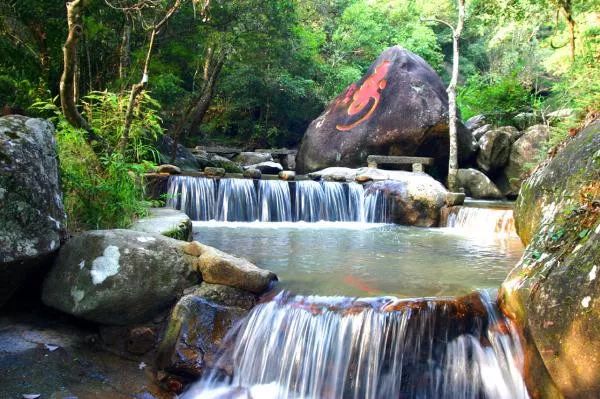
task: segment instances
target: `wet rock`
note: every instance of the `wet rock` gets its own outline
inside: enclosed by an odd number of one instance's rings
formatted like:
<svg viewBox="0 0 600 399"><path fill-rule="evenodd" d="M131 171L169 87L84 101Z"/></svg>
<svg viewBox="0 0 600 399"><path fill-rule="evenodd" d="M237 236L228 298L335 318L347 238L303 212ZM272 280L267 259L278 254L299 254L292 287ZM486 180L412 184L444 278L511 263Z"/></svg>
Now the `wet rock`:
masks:
<svg viewBox="0 0 600 399"><path fill-rule="evenodd" d="M177 144L176 159L172 160L173 145L174 141L169 135L163 135L159 140L157 144L157 149L158 149L161 162L166 163L172 163L183 170L192 171L196 171L200 169L200 165L198 161L191 151L186 148L181 144Z"/></svg>
<svg viewBox="0 0 600 399"><path fill-rule="evenodd" d="M472 134L473 134L474 139L477 141L486 133L493 129L493 126L490 124L486 124L474 130Z"/></svg>
<svg viewBox="0 0 600 399"><path fill-rule="evenodd" d="M445 85L437 74L422 58L396 45L384 51L359 81L351 85L331 103L323 113L311 123L304 136L296 160L296 172L306 173L333 166L358 167L365 165L367 155L384 155L427 156L436 158L436 166L443 169L447 166L449 145L447 119L448 102ZM458 132L459 155L462 162L472 157L477 148L470 131L460 124Z"/></svg>
<svg viewBox="0 0 600 399"><path fill-rule="evenodd" d="M184 212L169 208L150 208L149 215L135 222L129 229L142 232L154 233L181 240L190 241L192 236L192 223L190 218Z"/></svg>
<svg viewBox="0 0 600 399"><path fill-rule="evenodd" d="M570 139L554 157L546 161L523 183L515 208L515 217L517 232L527 247L520 262L503 284L500 298L503 311L517 321L539 352L545 367L564 396L572 398L596 398L600 389L600 309L600 248L598 244L600 237L600 122L595 122Z"/></svg>
<svg viewBox="0 0 600 399"><path fill-rule="evenodd" d="M149 199L156 200L164 200L163 196L168 190L168 183L170 175L154 173L148 173L143 176L144 192L144 196Z"/></svg>
<svg viewBox="0 0 600 399"><path fill-rule="evenodd" d="M265 291L270 287L271 283L277 280L276 275L270 271L259 268L245 259L236 257L209 246L194 241L185 245L184 250L186 254L195 257L193 264L197 271L201 272L203 281L208 283L219 284L237 288L254 293L259 294Z"/></svg>
<svg viewBox="0 0 600 399"><path fill-rule="evenodd" d="M247 166L245 169L257 169L263 174L278 175L283 169L282 165L278 163L269 161L267 162L262 162L260 163Z"/></svg>
<svg viewBox="0 0 600 399"><path fill-rule="evenodd" d="M295 180L296 174L294 171L281 171L283 172L279 172L279 178L283 180L290 181L291 181Z"/></svg>
<svg viewBox="0 0 600 399"><path fill-rule="evenodd" d="M66 216L62 202L55 140L53 136L54 128L48 121L20 116L0 117L0 306L26 281L38 271L47 267L49 258L59 247L66 235L65 224Z"/></svg>
<svg viewBox="0 0 600 399"><path fill-rule="evenodd" d="M222 168L214 167L205 167L203 171L206 177L221 177L225 176L226 171Z"/></svg>
<svg viewBox="0 0 600 399"><path fill-rule="evenodd" d="M241 304L248 307L253 301L253 296L246 292L229 287L210 285L203 283L201 287L180 299L171 314L164 337L159 346L157 357L157 368L179 375L196 378L200 376L205 369L215 366L217 355L227 333L235 323L246 315L249 309L235 306Z"/></svg>
<svg viewBox="0 0 600 399"><path fill-rule="evenodd" d="M542 151L548 140L549 136L549 128L544 125L535 125L527 129L521 137L512 144L507 166L503 170L498 180L498 184L505 195L516 196L518 193L525 174L532 168L534 163L543 155Z"/></svg>
<svg viewBox="0 0 600 399"><path fill-rule="evenodd" d="M219 155L213 154L210 158L212 164L216 167L224 169L228 173L243 173L243 168L239 164L225 157Z"/></svg>
<svg viewBox="0 0 600 399"><path fill-rule="evenodd" d="M150 328L146 327L139 327L130 330L126 348L128 352L135 354L140 355L144 354L152 350L156 344L156 335L154 331Z"/></svg>
<svg viewBox="0 0 600 399"><path fill-rule="evenodd" d="M243 177L245 178L256 179L260 179L262 176L262 174L260 170L256 169L246 169L243 173Z"/></svg>
<svg viewBox="0 0 600 399"><path fill-rule="evenodd" d="M178 166L168 164L164 164L157 167L156 170L157 173L176 174L181 174L181 170Z"/></svg>
<svg viewBox="0 0 600 399"><path fill-rule="evenodd" d="M508 160L509 155L514 132L512 127L504 127L487 131L479 140L479 144L480 150L477 156L477 164L481 170L487 173L492 174L505 166Z"/></svg>
<svg viewBox="0 0 600 399"><path fill-rule="evenodd" d="M464 124L466 128L472 131L474 131L485 125L486 125L486 119L485 115L480 114L472 117L467 120Z"/></svg>
<svg viewBox="0 0 600 399"><path fill-rule="evenodd" d="M85 232L69 240L61 249L52 269L44 281L42 299L46 305L81 318L103 324L114 325L126 325L146 321L172 304L183 292L184 288L197 284L200 280L199 275L193 270L182 249L183 242L152 233L146 233L129 230L103 230Z"/></svg>
<svg viewBox="0 0 600 399"><path fill-rule="evenodd" d="M470 169L459 169L457 175L457 180L460 187L463 187L467 196L477 199L502 199L503 195L493 182L484 174L477 170L469 168Z"/></svg>
<svg viewBox="0 0 600 399"><path fill-rule="evenodd" d="M247 166L257 164L264 162L268 162L273 161L273 157L270 153L262 152L242 152L233 159L239 163L243 166Z"/></svg>
<svg viewBox="0 0 600 399"><path fill-rule="evenodd" d="M462 193L448 192L446 196L446 198L445 203L447 207L451 207L458 206L463 204L466 197L465 193Z"/></svg>
<svg viewBox="0 0 600 399"><path fill-rule="evenodd" d="M367 193L372 193L376 191L381 191L390 200L390 213L392 222L403 225L410 225L424 227L431 227L438 226L441 210L445 203L447 191L442 185L427 174L398 171L398 180L388 180L371 183L366 190Z"/></svg>

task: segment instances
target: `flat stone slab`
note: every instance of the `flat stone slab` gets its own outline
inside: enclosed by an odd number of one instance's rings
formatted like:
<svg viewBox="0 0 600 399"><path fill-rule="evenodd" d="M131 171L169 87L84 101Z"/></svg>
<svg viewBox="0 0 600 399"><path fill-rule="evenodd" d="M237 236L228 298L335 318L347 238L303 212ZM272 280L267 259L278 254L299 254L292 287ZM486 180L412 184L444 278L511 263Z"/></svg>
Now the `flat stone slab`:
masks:
<svg viewBox="0 0 600 399"><path fill-rule="evenodd" d="M160 234L169 237L187 241L191 241L192 229L192 222L188 215L181 211L170 208L151 208L148 216L135 222L130 228L132 230L143 232Z"/></svg>
<svg viewBox="0 0 600 399"><path fill-rule="evenodd" d="M432 165L434 162L434 158L428 157L421 157L399 156L370 155L367 158L367 162L370 164L404 164L408 165L415 164Z"/></svg>
<svg viewBox="0 0 600 399"><path fill-rule="evenodd" d="M283 149L256 149L255 152L262 153L269 153L274 156L284 155L288 155L293 154L291 155L296 155L298 151L297 150Z"/></svg>

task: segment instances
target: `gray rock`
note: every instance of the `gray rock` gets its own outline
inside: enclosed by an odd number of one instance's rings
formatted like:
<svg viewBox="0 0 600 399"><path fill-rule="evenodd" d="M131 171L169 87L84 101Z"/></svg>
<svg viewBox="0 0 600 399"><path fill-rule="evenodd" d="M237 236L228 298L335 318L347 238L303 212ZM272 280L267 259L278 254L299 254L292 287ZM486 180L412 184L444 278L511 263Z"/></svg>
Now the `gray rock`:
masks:
<svg viewBox="0 0 600 399"><path fill-rule="evenodd" d="M472 131L474 131L478 129L486 124L486 119L485 115L480 114L472 117L467 120L464 124L466 128Z"/></svg>
<svg viewBox="0 0 600 399"><path fill-rule="evenodd" d="M201 273L203 281L208 283L225 285L258 294L265 292L277 278L275 274L267 270L262 269L256 266L245 259L236 257L209 246L194 241L185 245L184 250L186 254L195 257L193 261L193 266L197 271Z"/></svg>
<svg viewBox="0 0 600 399"><path fill-rule="evenodd" d="M262 174L267 174L276 175L280 174L278 173L284 170L281 164L273 162L263 162L257 164L246 166L245 169L255 169L259 170Z"/></svg>
<svg viewBox="0 0 600 399"><path fill-rule="evenodd" d="M462 205L464 202L466 197L465 193L459 192L448 192L446 196L446 198L445 203L447 207L450 207Z"/></svg>
<svg viewBox="0 0 600 399"><path fill-rule="evenodd" d="M169 135L163 135L159 140L157 144L157 148L159 152L159 158L162 163L172 163L183 170L190 171L196 171L200 170L201 166L195 156L186 148L182 144L177 144L176 159L172 162L173 140Z"/></svg>
<svg viewBox="0 0 600 399"><path fill-rule="evenodd" d="M265 162L273 161L273 157L270 153L262 152L242 152L233 159L239 163L243 166L247 166Z"/></svg>
<svg viewBox="0 0 600 399"><path fill-rule="evenodd" d="M493 182L484 174L477 170L469 168L470 169L459 169L457 175L457 181L459 185L464 188L466 195L476 199L499 199L503 198L503 195Z"/></svg>
<svg viewBox="0 0 600 399"><path fill-rule="evenodd" d="M477 164L481 170L489 174L493 174L497 171L505 166L508 160L513 136L513 131L505 127L487 131L479 140L479 144L480 150L477 156Z"/></svg>
<svg viewBox="0 0 600 399"><path fill-rule="evenodd" d="M210 156L211 163L216 167L224 169L228 173L243 173L243 168L239 164L225 157L215 154Z"/></svg>
<svg viewBox="0 0 600 399"><path fill-rule="evenodd" d="M597 203L600 193L600 121L596 121L581 131L551 158L538 167L523 184L515 206L515 221L518 234L527 246L521 260L503 284L499 296L501 308L531 338L526 347L538 348L543 364L565 398L597 398L600 391L600 320L600 214ZM525 370L526 375L536 375L535 370ZM540 397L560 397L542 394Z"/></svg>
<svg viewBox="0 0 600 399"><path fill-rule="evenodd" d="M181 169L178 167L174 165L166 164L162 164L164 165L159 165L156 169L156 173L179 174L181 174Z"/></svg>
<svg viewBox="0 0 600 399"><path fill-rule="evenodd" d="M540 118L536 113L530 112L522 112L513 117L513 121L519 130L524 130L529 127L535 124L540 122Z"/></svg>
<svg viewBox="0 0 600 399"><path fill-rule="evenodd" d="M444 206L448 192L443 185L425 173L416 173L401 171L397 171L396 180L388 180L375 182L369 184L366 190L366 194L372 194L378 191L382 192L389 200L391 220L395 223L405 225L411 225L423 227L431 227L438 226L442 207Z"/></svg>
<svg viewBox="0 0 600 399"><path fill-rule="evenodd" d="M157 234L126 230L102 230L85 232L69 240L61 249L52 269L43 283L42 300L47 305L80 318L103 324L114 325L124 325L146 321L167 308L182 294L185 288L199 283L200 279L198 273L194 271L182 248L183 242Z"/></svg>
<svg viewBox="0 0 600 399"><path fill-rule="evenodd" d="M250 310L256 305L257 299L256 295L240 289L228 286L203 282L198 287L190 288L190 292L186 292L186 295L191 294L202 297L207 300L219 305L240 308L246 310Z"/></svg>
<svg viewBox="0 0 600 399"><path fill-rule="evenodd" d="M226 172L224 168L212 167L205 167L203 173L208 177L221 177L225 176Z"/></svg>
<svg viewBox="0 0 600 399"><path fill-rule="evenodd" d="M190 241L192 236L192 222L188 215L181 211L169 208L150 208L149 215L135 222L129 229L142 232L154 233L181 240Z"/></svg>
<svg viewBox="0 0 600 399"><path fill-rule="evenodd" d="M565 109L559 109L554 111L547 114L547 117L550 121L554 121L562 119L567 119L573 117L575 114L573 110L574 109L567 108L563 108Z"/></svg>
<svg viewBox="0 0 600 399"><path fill-rule="evenodd" d="M54 127L48 121L20 116L0 117L0 306L29 278L37 271L48 266L46 261L59 247L66 234L65 225L66 216L62 201L62 194L60 188L56 146L53 135Z"/></svg>
<svg viewBox="0 0 600 399"><path fill-rule="evenodd" d="M243 292L232 292L230 287L219 288L215 285L208 289L204 283L199 289L181 298L172 311L164 337L159 346L157 356L157 368L186 377L199 377L205 369L217 366L217 355L228 331L236 322L240 320L248 313L247 309L235 306L237 301L228 295L244 296ZM227 367L220 363L219 367Z"/></svg>
<svg viewBox="0 0 600 399"><path fill-rule="evenodd" d="M492 130L493 126L490 124L486 124L474 130L472 133L473 136L476 141L480 141L479 140L483 135L491 130Z"/></svg>
<svg viewBox="0 0 600 399"><path fill-rule="evenodd" d="M262 174L260 170L256 169L246 169L243 173L243 177L245 178L256 179L260 179L262 176Z"/></svg>
<svg viewBox="0 0 600 399"><path fill-rule="evenodd" d="M525 175L537 162L536 162L542 155L542 151L549 138L549 128L544 125L535 125L527 129L521 137L512 144L510 153L508 163L501 173L498 179L498 185L506 196L516 196L518 193Z"/></svg>

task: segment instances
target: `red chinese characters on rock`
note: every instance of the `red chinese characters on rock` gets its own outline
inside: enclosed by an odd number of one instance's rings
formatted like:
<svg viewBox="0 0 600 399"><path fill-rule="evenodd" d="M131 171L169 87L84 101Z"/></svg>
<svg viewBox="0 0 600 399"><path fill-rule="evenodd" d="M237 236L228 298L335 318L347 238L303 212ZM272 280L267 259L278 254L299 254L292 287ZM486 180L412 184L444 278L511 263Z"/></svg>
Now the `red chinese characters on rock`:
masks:
<svg viewBox="0 0 600 399"><path fill-rule="evenodd" d="M352 84L347 90L343 99L338 105L343 105L350 104L347 110L347 116L354 116L362 113L370 106L367 112L362 115L359 119L346 125L336 125L336 128L341 131L348 131L369 119L379 104L381 93L386 86L387 82L385 78L390 67L391 61L384 60L375 69L372 75L368 77L358 89L356 84Z"/></svg>

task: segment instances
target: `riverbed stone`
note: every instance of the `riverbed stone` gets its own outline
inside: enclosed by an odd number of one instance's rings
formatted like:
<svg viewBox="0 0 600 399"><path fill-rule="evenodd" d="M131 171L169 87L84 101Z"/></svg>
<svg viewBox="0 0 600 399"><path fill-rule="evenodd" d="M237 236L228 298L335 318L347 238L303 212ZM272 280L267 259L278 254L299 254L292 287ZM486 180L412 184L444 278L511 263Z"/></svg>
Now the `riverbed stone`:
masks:
<svg viewBox="0 0 600 399"><path fill-rule="evenodd" d="M181 298L172 311L167 326L164 337L159 346L157 356L157 368L189 378L198 378L206 368L216 367L217 356L227 333L235 323L244 317L255 302L255 297L250 293L230 287L202 283L200 287Z"/></svg>
<svg viewBox="0 0 600 399"><path fill-rule="evenodd" d="M132 230L160 234L168 237L187 241L191 241L192 233L192 223L190 217L184 212L170 208L151 208L147 216L135 222L130 228Z"/></svg>
<svg viewBox="0 0 600 399"><path fill-rule="evenodd" d="M115 325L125 325L146 321L167 308L182 294L185 288L197 284L200 280L198 273L192 268L183 251L182 242L159 234L127 230L100 230L85 232L70 239L60 250L54 265L43 284L42 299L46 305L81 318L102 324Z"/></svg>
<svg viewBox="0 0 600 399"><path fill-rule="evenodd" d="M467 196L477 199L500 199L504 198L501 192L491 180L483 173L475 169L470 168L466 169L459 169L457 173L457 182L460 187L463 187Z"/></svg>
<svg viewBox="0 0 600 399"><path fill-rule="evenodd" d="M486 124L482 126L475 129L472 134L473 134L474 139L478 142L479 140L484 134L493 129L493 126L490 124Z"/></svg>
<svg viewBox="0 0 600 399"><path fill-rule="evenodd" d="M181 174L181 169L178 167L174 165L168 164L161 164L163 165L159 165L156 169L156 173L177 174Z"/></svg>
<svg viewBox="0 0 600 399"><path fill-rule="evenodd" d="M172 163L183 170L190 171L197 171L200 169L201 165L191 151L180 144L177 144L176 156L173 161L172 157L174 140L169 135L163 135L158 141L156 146L159 153L160 161L164 163Z"/></svg>
<svg viewBox="0 0 600 399"><path fill-rule="evenodd" d="M600 387L600 260L600 122L595 122L567 141L554 157L547 160L523 183L515 208L515 217L517 232L527 247L520 262L503 284L500 296L502 310L517 322L539 351L545 367L564 396L575 398L596 398Z"/></svg>
<svg viewBox="0 0 600 399"><path fill-rule="evenodd" d="M214 167L205 167L203 171L206 177L224 177L226 172L224 168Z"/></svg>
<svg viewBox="0 0 600 399"><path fill-rule="evenodd" d="M510 152L511 144L513 141L513 136L516 135L514 131L515 127L501 127L486 132L479 140L479 144L480 150L477 156L477 164L480 170L486 173L492 174L505 166L508 160Z"/></svg>
<svg viewBox="0 0 600 399"><path fill-rule="evenodd" d="M264 293L278 277L275 274L267 270L258 267L245 259L236 257L209 246L194 241L183 246L185 253L194 257L193 265L196 270L201 273L203 281L208 283L219 284L237 288L257 294Z"/></svg>
<svg viewBox="0 0 600 399"><path fill-rule="evenodd" d="M533 168L533 166L542 155L542 151L549 138L549 128L545 125L534 125L527 129L521 137L512 144L508 162L506 166L502 171L498 179L498 185L506 196L516 196L518 193L526 173Z"/></svg>
<svg viewBox="0 0 600 399"><path fill-rule="evenodd" d="M438 226L442 207L444 207L447 195L447 191L443 185L425 173L418 173L401 171L397 171L396 180L388 180L371 183L366 187L366 194L372 194L378 191L382 192L389 200L391 208L390 211L391 221L396 224L424 227L431 227Z"/></svg>
<svg viewBox="0 0 600 399"><path fill-rule="evenodd" d="M0 117L0 307L20 287L37 272L47 268L51 256L60 246L66 235L65 223L66 219L60 186L57 155L53 124L45 120L18 116Z"/></svg>
<svg viewBox="0 0 600 399"><path fill-rule="evenodd" d="M282 180L288 181L292 181L295 180L296 176L296 173L293 171L283 171L279 172L279 178Z"/></svg>
<svg viewBox="0 0 600 399"><path fill-rule="evenodd" d="M271 154L266 152L242 152L236 156L233 160L239 163L243 166L247 166L265 162L273 161L273 158Z"/></svg>
<svg viewBox="0 0 600 399"><path fill-rule="evenodd" d="M256 179L260 179L262 176L262 174L260 170L256 169L246 169L245 171L244 169L243 176L245 178Z"/></svg>
<svg viewBox="0 0 600 399"><path fill-rule="evenodd" d="M283 169L282 164L270 161L265 161L267 162L263 162L251 165L245 167L245 169L257 169L263 174L278 175Z"/></svg>
<svg viewBox="0 0 600 399"><path fill-rule="evenodd" d="M472 131L474 131L483 126L486 125L487 120L486 116L482 114L478 114L468 119L464 124L466 128Z"/></svg>
<svg viewBox="0 0 600 399"><path fill-rule="evenodd" d="M444 83L434 70L419 56L399 46L395 46L387 49L379 56L360 80L352 84L329 104L323 113L310 124L302 140L296 159L296 172L307 173L333 166L341 166L355 168L365 165L368 155L426 156L436 158L435 167L440 169L441 176L447 168L449 148L448 129L448 99ZM459 122L458 142L460 162L466 161L473 156L477 148L470 131Z"/></svg>

